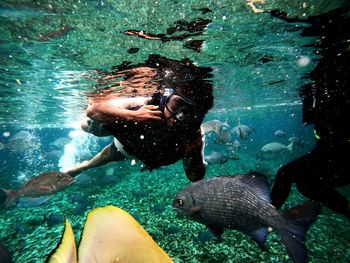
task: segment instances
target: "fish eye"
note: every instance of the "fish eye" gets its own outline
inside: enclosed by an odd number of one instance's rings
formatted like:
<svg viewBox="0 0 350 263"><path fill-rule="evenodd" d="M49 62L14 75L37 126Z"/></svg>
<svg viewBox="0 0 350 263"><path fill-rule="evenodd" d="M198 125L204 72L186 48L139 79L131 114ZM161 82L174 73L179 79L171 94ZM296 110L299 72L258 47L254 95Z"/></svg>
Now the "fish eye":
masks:
<svg viewBox="0 0 350 263"><path fill-rule="evenodd" d="M184 201L182 199L178 199L177 198L176 203L178 206L183 206L184 205Z"/></svg>
<svg viewBox="0 0 350 263"><path fill-rule="evenodd" d="M59 179L63 179L63 175L62 174L58 174L57 177Z"/></svg>

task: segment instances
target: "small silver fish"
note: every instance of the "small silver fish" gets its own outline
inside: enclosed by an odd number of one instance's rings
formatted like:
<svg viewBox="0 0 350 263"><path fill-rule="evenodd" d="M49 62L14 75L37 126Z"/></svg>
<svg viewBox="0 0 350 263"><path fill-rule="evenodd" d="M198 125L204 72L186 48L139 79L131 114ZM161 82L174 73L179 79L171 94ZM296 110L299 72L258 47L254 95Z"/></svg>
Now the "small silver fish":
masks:
<svg viewBox="0 0 350 263"><path fill-rule="evenodd" d="M220 152L213 151L208 155L206 155L204 159L209 164L222 164L226 163L229 159L226 155Z"/></svg>
<svg viewBox="0 0 350 263"><path fill-rule="evenodd" d="M289 138L288 141L294 144L292 145L298 147L303 148L305 143L303 140L296 136L293 136Z"/></svg>
<svg viewBox="0 0 350 263"><path fill-rule="evenodd" d="M269 187L267 179L265 176L257 172L251 172L247 174L234 176L222 176L201 180L192 184L177 195L173 202L173 206L177 213L188 217L193 220L205 225L219 238L225 229L236 229L250 236L263 248L264 248L268 231L268 227L272 227L281 235L289 253L294 262L302 263L307 263L307 249L304 243L306 231L313 222L320 211L320 207L319 203L314 202L306 207L301 207L302 209L294 211L289 217L279 212L270 204ZM296 214L299 212L298 218L291 219L292 214Z"/></svg>
<svg viewBox="0 0 350 263"><path fill-rule="evenodd" d="M293 147L294 143L292 141L289 145L285 145L281 143L277 142L272 142L265 145L260 149L261 151L262 152L276 154L280 154L286 152L293 152Z"/></svg>
<svg viewBox="0 0 350 263"><path fill-rule="evenodd" d="M255 128L251 127L250 127L246 125L241 124L240 118L239 116L237 126L236 126L229 131L234 134L238 137L238 138L242 140L246 140L253 131L255 131Z"/></svg>
<svg viewBox="0 0 350 263"><path fill-rule="evenodd" d="M288 134L284 131L282 130L276 130L274 133L275 136L278 137L284 137Z"/></svg>
<svg viewBox="0 0 350 263"><path fill-rule="evenodd" d="M223 164L230 160L238 160L240 159L239 155L233 152L229 152L226 154L220 152L214 151L204 157L205 161L209 164Z"/></svg>
<svg viewBox="0 0 350 263"><path fill-rule="evenodd" d="M6 193L5 207L9 207L15 202L18 197L36 197L53 194L59 191L64 189L75 182L75 179L67 173L57 172L47 172L39 175L31 179L25 184L17 190L13 190L1 189Z"/></svg>
<svg viewBox="0 0 350 263"><path fill-rule="evenodd" d="M213 132L218 135L216 142L219 144L225 144L231 142L231 134L229 130L231 128L227 122L222 122L219 120L209 120L211 121L204 122L201 126L201 128L203 132L205 135Z"/></svg>
<svg viewBox="0 0 350 263"><path fill-rule="evenodd" d="M0 142L0 150L5 149L6 149L13 152L27 151L25 150L31 149L36 150L40 148L40 146L39 144L34 142L35 141L31 141L20 139L13 139L15 140L10 140L7 144Z"/></svg>

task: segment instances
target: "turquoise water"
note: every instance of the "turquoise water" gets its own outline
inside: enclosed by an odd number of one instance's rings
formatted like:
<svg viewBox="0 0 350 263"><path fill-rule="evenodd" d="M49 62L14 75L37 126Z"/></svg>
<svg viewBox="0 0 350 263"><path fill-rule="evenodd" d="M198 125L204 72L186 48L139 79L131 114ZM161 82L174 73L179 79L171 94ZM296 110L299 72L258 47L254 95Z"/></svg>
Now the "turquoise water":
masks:
<svg viewBox="0 0 350 263"><path fill-rule="evenodd" d="M91 157L110 142L109 138L97 138L80 131L79 124L87 104L87 95L96 83L94 76L96 70L108 70L124 61L143 63L151 53L179 60L187 57L201 66L213 67L214 105L204 120L228 120L231 127L235 127L239 116L243 124L256 127L247 141L240 141L239 160L229 160L226 164L209 164L206 177L244 173L256 168L268 175L271 184L280 166L310 151L316 145L312 125L304 125L302 117L302 101L299 95L299 88L310 81L305 75L314 69L320 57L311 45L317 41L317 36L307 37L300 34L309 24L298 22L287 22L273 17L268 13L253 13L246 1L127 1L4 1L0 1L0 141L7 144L14 138L20 138L22 142L11 148L0 150L0 188L17 188L33 176L46 171L67 169L81 160ZM11 208L0 208L0 238L13 254L15 262L43 262L60 241L64 225L61 219L67 217L76 233L80 234L88 211L96 207L113 204L130 212L176 262L291 262L280 237L274 233L269 234L267 242L268 251L263 251L248 237L236 231L226 231L221 242L210 236L204 226L189 220L177 217L171 206L175 194L189 184L179 163L148 172L140 172L140 164L132 165L128 162L112 164L85 172L77 183L40 204L20 202ZM308 233L307 240L310 262L350 262L350 239L349 224L345 217L325 208ZM178 20L190 20L203 18L212 20L201 35L190 37L205 41L200 52L185 46L190 39L165 42L149 40L125 35L124 31L133 29L155 34L162 34ZM260 8L284 10L294 17L302 18L323 13L342 5L343 1L306 1L299 5L299 1L266 1L266 4L257 4ZM275 140L287 145L289 136L298 136L304 144L292 153L269 160L260 160L255 157L262 146ZM305 199L294 189L286 204L286 208L300 203ZM224 148L209 140L206 153ZM287 137L276 138L274 132L281 129L287 132ZM53 214L59 218L55 224L49 219ZM129 48L140 48L137 53L128 53ZM201 8L208 8L212 12L203 12ZM343 189L349 198L348 189Z"/></svg>

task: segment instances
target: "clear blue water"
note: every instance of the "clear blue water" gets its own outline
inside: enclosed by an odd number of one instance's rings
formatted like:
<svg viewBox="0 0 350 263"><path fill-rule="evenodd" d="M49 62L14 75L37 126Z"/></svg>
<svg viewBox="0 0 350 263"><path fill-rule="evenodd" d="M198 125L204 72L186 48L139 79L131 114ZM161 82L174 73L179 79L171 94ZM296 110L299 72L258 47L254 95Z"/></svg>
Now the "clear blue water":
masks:
<svg viewBox="0 0 350 263"><path fill-rule="evenodd" d="M247 141L241 141L240 158L221 165L209 165L206 177L242 173L258 168L268 174L271 183L280 166L310 151L316 145L312 125L304 125L302 117L302 101L299 95L299 88L310 81L305 75L315 68L318 57L311 45L318 37L304 37L300 32L309 25L299 22L290 23L273 17L268 13L253 13L245 1L128 1L0 1L0 142L7 144L19 133L23 142L10 149L0 149L0 188L16 188L40 172L67 169L76 163L92 156L110 142L109 138L97 138L80 131L79 124L87 104L87 94L97 82L93 77L95 70L108 70L124 61L130 61L135 64L144 62L150 54L158 54L173 59L189 58L201 66L211 66L214 70L214 106L207 115L205 121L216 119L225 121L227 117L232 128L240 117L243 124L256 127ZM269 251L263 251L250 239L235 231L226 231L223 241L199 241L199 233L205 233L205 228L197 223L176 217L171 205L173 196L189 183L186 178L179 163L151 172L139 173L139 164L133 166L126 162L87 171L80 183L56 195L40 206L19 204L8 209L0 208L0 239L8 246L16 262L44 262L50 252L60 240L64 224L49 225L46 218L53 213L69 218L75 230L80 234L88 210L111 203L132 213L172 258L177 262L291 262L280 238L275 234L270 234L267 243ZM350 242L349 225L345 218L325 208L316 223L310 230L307 243L311 262L348 262L350 258ZM136 29L155 34L164 33L176 20L184 19L189 21L199 17L212 20L202 35L192 38L206 40L200 53L185 47L185 41L152 41L123 34L125 30ZM343 1L331 1L327 4L317 1L304 1L304 6L297 1L267 1L263 8L269 9L278 8L298 17L320 14L341 5ZM290 136L298 136L305 143L291 154L280 156L272 160L257 160L256 155L262 146L275 140L287 145ZM304 198L294 189L285 207L300 203ZM76 194L81 194L87 205L81 209L71 198ZM280 129L287 131L287 138L276 138L273 132ZM205 151L219 150L223 147L210 142ZM133 54L126 52L132 46L140 50ZM212 11L204 14L198 8L208 7Z"/></svg>

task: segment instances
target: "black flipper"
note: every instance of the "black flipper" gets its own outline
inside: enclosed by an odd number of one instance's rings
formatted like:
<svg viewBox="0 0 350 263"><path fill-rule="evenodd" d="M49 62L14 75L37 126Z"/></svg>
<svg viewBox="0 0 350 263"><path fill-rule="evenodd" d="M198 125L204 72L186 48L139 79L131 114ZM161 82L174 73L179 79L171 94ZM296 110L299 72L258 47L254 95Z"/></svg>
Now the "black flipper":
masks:
<svg viewBox="0 0 350 263"><path fill-rule="evenodd" d="M304 243L306 239L306 234L311 224L315 221L317 216L320 212L322 206L317 202L311 201L299 206L291 209L284 214L287 223L280 229L278 229L281 235L289 253L292 259L296 263L308 263L307 249Z"/></svg>

